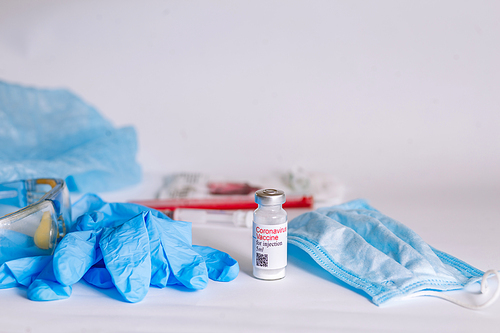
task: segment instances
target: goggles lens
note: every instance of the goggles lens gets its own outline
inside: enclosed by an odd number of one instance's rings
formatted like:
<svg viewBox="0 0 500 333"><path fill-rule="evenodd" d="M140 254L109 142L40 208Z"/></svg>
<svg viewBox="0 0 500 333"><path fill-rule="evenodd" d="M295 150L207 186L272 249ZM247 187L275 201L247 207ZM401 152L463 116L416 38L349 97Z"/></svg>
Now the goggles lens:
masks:
<svg viewBox="0 0 500 333"><path fill-rule="evenodd" d="M32 179L0 184L0 263L17 258L41 255L49 255L53 253L59 239L63 237L67 231L67 225L71 220L71 211L69 193L63 180L57 179Z"/></svg>

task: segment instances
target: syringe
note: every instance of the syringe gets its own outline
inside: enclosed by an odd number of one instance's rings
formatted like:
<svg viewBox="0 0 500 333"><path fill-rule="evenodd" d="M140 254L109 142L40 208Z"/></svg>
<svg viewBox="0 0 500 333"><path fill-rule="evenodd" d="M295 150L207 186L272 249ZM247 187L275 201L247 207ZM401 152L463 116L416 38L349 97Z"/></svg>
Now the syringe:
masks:
<svg viewBox="0 0 500 333"><path fill-rule="evenodd" d="M202 224L223 225L231 224L235 226L249 228L252 226L253 218L253 211L249 210L210 210L200 209L178 208L173 211L173 219L183 221Z"/></svg>

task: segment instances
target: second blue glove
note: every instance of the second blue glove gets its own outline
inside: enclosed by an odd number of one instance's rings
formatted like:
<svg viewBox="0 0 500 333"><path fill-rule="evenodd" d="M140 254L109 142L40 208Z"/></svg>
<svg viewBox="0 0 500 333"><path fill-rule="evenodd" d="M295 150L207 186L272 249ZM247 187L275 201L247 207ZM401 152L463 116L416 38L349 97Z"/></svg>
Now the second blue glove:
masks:
<svg viewBox="0 0 500 333"><path fill-rule="evenodd" d="M73 211L78 218L76 230L65 236L58 246L53 257L53 277L42 276L43 271L35 281L27 296L34 300L50 300L68 297L72 290L68 287L82 279L98 287L105 288L115 287L127 302L137 302L143 299L147 293L150 285L161 288L170 285L182 285L187 288L196 290L205 288L209 279L225 282L233 280L239 272L238 263L227 254L212 248L191 245L191 223L174 221L160 212L135 204L106 203L96 196L87 195L74 205ZM48 288L53 292L45 292Z"/></svg>

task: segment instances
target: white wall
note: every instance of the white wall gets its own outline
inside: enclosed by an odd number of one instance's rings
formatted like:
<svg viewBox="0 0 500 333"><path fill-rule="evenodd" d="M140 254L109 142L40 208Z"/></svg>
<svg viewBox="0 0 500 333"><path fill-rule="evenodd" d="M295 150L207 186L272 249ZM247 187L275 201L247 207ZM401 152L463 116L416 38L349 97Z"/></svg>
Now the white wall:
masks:
<svg viewBox="0 0 500 333"><path fill-rule="evenodd" d="M500 184L500 1L114 1L47 1L0 1L0 79L35 86L69 88L94 105L117 126L133 124L138 131L140 142L139 160L145 170L165 173L185 170L244 177L288 168L295 165L336 175L346 185L397 183L402 186L433 183Z"/></svg>

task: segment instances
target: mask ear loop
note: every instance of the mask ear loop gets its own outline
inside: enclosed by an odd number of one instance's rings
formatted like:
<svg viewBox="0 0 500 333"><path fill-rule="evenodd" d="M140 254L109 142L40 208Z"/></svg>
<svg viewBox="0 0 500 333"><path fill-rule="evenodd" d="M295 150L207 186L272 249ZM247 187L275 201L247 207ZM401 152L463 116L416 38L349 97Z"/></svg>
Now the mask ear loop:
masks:
<svg viewBox="0 0 500 333"><path fill-rule="evenodd" d="M489 306L495 302L500 295L500 274L495 270L488 270L483 276L481 282L481 293L484 294L488 291L488 284L487 280L490 275L493 274L496 276L498 285L494 293L490 299L483 304L479 305L468 304L440 292L434 291L420 291L406 297L404 298L410 298L422 296L431 296L440 298L451 302L462 307L473 310L478 310L483 309Z"/></svg>

